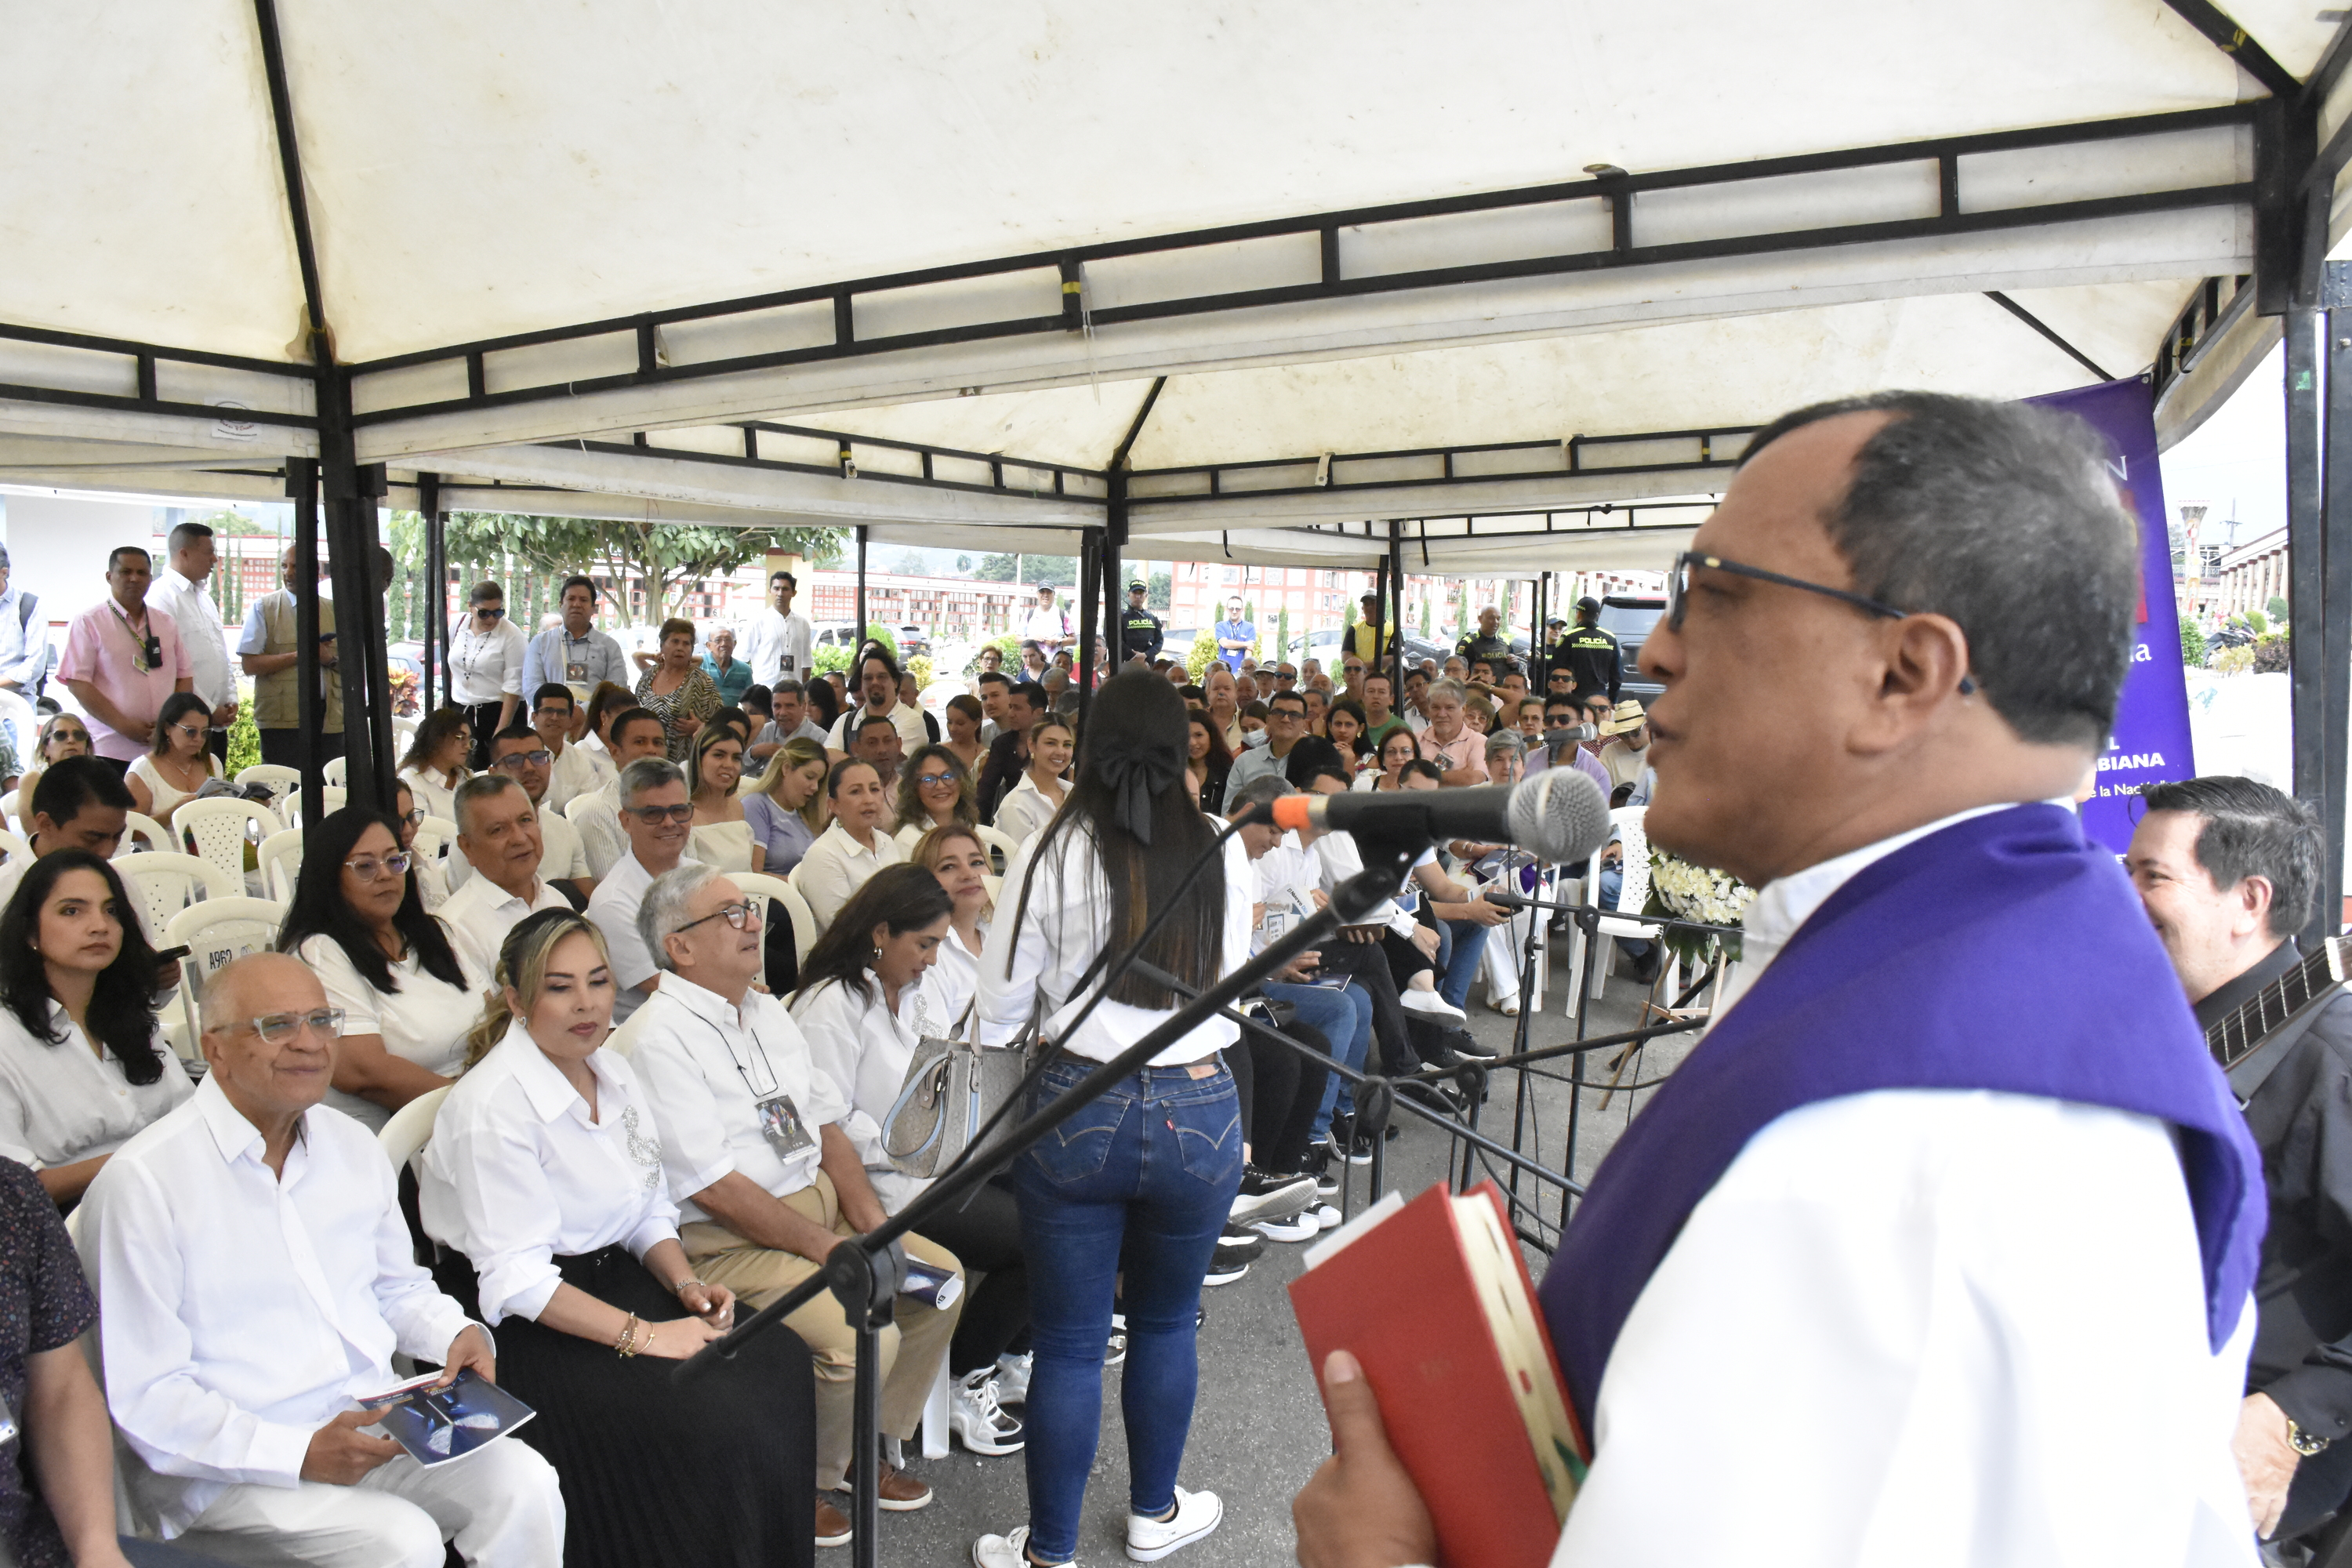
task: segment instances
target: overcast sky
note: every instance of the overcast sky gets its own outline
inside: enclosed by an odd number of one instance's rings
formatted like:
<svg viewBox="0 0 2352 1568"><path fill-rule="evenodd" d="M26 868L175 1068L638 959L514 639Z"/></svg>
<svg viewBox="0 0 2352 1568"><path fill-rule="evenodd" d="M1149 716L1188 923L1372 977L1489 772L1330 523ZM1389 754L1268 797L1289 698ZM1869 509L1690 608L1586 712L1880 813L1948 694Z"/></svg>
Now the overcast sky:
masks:
<svg viewBox="0 0 2352 1568"><path fill-rule="evenodd" d="M2236 394L2194 433L2161 457L2165 499L2174 520L2184 504L2208 505L2206 542L2221 542L2230 536L2212 532L2213 522L2234 517L2239 522L2235 542L2243 543L2285 524L2284 437L2281 362L2283 350L2276 348L2250 374Z"/></svg>

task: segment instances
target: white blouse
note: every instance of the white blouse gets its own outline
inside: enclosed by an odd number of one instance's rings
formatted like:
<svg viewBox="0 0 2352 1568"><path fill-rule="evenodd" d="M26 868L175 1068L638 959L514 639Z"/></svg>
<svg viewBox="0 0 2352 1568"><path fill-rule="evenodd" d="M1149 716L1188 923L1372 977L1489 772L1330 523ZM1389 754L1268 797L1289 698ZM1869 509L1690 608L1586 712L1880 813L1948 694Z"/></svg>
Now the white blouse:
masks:
<svg viewBox="0 0 2352 1568"><path fill-rule="evenodd" d="M404 766L396 773L396 780L409 784L418 806L431 816L455 821L454 806L455 786L443 786L434 770ZM471 773L462 767L458 771L458 781L461 784Z"/></svg>
<svg viewBox="0 0 2352 1568"><path fill-rule="evenodd" d="M697 860L728 873L751 871L752 830L748 821L740 820L698 825L690 830L688 854Z"/></svg>
<svg viewBox="0 0 2352 1568"><path fill-rule="evenodd" d="M470 707L500 701L508 694L524 698L520 689L528 649L528 638L511 621L501 619L487 636L475 631L470 610L449 647L448 658L455 700ZM527 710L527 697L517 705Z"/></svg>
<svg viewBox="0 0 2352 1568"><path fill-rule="evenodd" d="M832 980L794 996L790 1009L807 1040L815 1068L851 1107L838 1124L865 1165L877 1194L892 1214L922 1191L929 1182L897 1171L882 1149L881 1130L902 1086L921 1034L917 1020L919 984L902 995L900 1016L892 1013L880 982L866 972L869 996L861 999L853 988Z"/></svg>
<svg viewBox="0 0 2352 1568"><path fill-rule="evenodd" d="M821 934L853 895L882 867L903 862L906 857L895 840L878 826L872 831L874 848L863 848L836 820L808 847L792 879L814 916Z"/></svg>
<svg viewBox="0 0 2352 1568"><path fill-rule="evenodd" d="M398 992L378 993L361 976L336 941L320 933L303 940L297 954L319 976L331 1005L345 1011L344 1035L380 1035L388 1052L441 1076L454 1079L462 1068L467 1031L481 1017L488 984L467 944L453 937L450 941L467 984L456 988L424 971L415 950L391 965ZM392 1113L372 1100L330 1088L323 1102L379 1131Z"/></svg>
<svg viewBox="0 0 2352 1568"><path fill-rule="evenodd" d="M1049 823L1059 807L1044 794L1025 770L1015 785L997 804L993 826L1017 842L1030 837ZM1065 784L1065 799L1069 786Z"/></svg>
<svg viewBox="0 0 2352 1568"><path fill-rule="evenodd" d="M94 1053L86 1032L68 1019L60 1004L49 1003L51 1026L65 1037L55 1044L30 1032L13 1010L0 1007L0 1155L37 1170L68 1164L114 1152L135 1133L188 1098L194 1089L177 1057L157 1037L155 1044L163 1063L162 1075L152 1084L131 1086L115 1052Z"/></svg>
<svg viewBox="0 0 2352 1568"><path fill-rule="evenodd" d="M131 763L127 773L139 779L150 792L152 807L148 814L159 821L167 822L178 805L194 797L197 790L181 788L170 783L155 765L152 753L143 753ZM221 778L219 761L206 753L205 760L208 778ZM29 802L30 795L20 795L20 798Z"/></svg>
<svg viewBox="0 0 2352 1568"><path fill-rule="evenodd" d="M928 994L925 1005L932 1033L970 1038L970 1020L964 1016L974 1002L978 987L980 955L966 946L958 930L952 925L937 951L937 962L923 974L923 988ZM988 938L989 923L983 920L979 928L983 945ZM956 1028L959 1018L964 1020L964 1028Z"/></svg>
<svg viewBox="0 0 2352 1568"><path fill-rule="evenodd" d="M478 1270L482 1320L492 1326L508 1315L537 1319L562 1283L555 1259L621 1244L641 1260L651 1247L677 1235L677 1211L667 1193L654 1115L626 1059L601 1048L586 1059L598 1086L595 1113L518 1021L500 1042L457 1083L438 1113L420 1168L420 1213L426 1234L464 1254Z"/></svg>

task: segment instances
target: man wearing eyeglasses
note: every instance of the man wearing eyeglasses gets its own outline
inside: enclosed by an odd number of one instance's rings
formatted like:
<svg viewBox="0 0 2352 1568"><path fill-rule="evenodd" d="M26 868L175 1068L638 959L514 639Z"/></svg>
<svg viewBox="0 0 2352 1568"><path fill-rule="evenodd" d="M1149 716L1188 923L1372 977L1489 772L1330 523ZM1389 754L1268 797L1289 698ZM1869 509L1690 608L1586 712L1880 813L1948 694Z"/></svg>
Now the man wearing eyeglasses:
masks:
<svg viewBox="0 0 2352 1568"><path fill-rule="evenodd" d="M1266 745L1245 749L1233 763L1226 784L1229 794L1260 776L1282 776L1289 755L1308 731L1307 705L1304 697L1295 690L1278 690L1268 704Z"/></svg>
<svg viewBox="0 0 2352 1568"><path fill-rule="evenodd" d="M624 1022L654 991L659 973L649 946L639 931L637 916L647 889L657 877L682 865L699 865L685 854L692 825L692 809L683 772L664 757L643 757L625 766L617 782L620 805L618 818L630 849L600 881L585 912L605 935L616 992L614 1014L616 1024Z"/></svg>
<svg viewBox="0 0 2352 1568"><path fill-rule="evenodd" d="M445 1384L467 1372L494 1382L498 1369L490 1336L415 1263L392 1169L368 1130L320 1103L332 1076L342 1022L314 973L291 955L262 952L226 964L205 986L201 1045L210 1070L193 1096L113 1154L78 1212L81 1260L97 1290L107 1404L123 1442L122 1491L142 1522L207 1559L364 1568L441 1563L446 1542L478 1568L534 1568L560 1561L567 1516L554 1468L527 1443L491 1442L454 1464L425 1466L372 1428L377 1417L361 1403L400 1384L395 1352L438 1366Z"/></svg>
<svg viewBox="0 0 2352 1568"><path fill-rule="evenodd" d="M600 787L599 774L588 752L571 740L577 705L568 685L549 681L535 689L530 723L549 755L549 777L543 797L535 797L550 814L560 815L572 800Z"/></svg>
<svg viewBox="0 0 2352 1568"><path fill-rule="evenodd" d="M1764 428L1669 578L1669 604L1643 652L1664 690L1648 710L1657 786L1644 822L1654 844L1752 886L1738 979L1717 996L1707 1035L1616 1143L1579 1204L1538 1291L1574 1411L1598 1442L1553 1561L1574 1565L1656 1562L1666 1520L1676 1561L1821 1563L1902 1559L1907 1542L1948 1542L1970 1563L2252 1563L2245 1490L2232 1457L2266 1200L2262 1163L2147 918L2110 850L2085 839L2069 801L2106 745L2132 653L2140 541L2099 440L2068 416L1933 394L1890 394L1801 410ZM1338 1450L1295 1507L1305 1568L1433 1563L1434 1542L1381 1424L1412 1419L1408 1401L1380 1409L1354 1361L1336 1354L1322 1368Z"/></svg>
<svg viewBox="0 0 2352 1568"><path fill-rule="evenodd" d="M502 588L495 581L478 582L469 595L471 613L458 628L448 650L453 700L467 710L474 742L467 765L478 772L487 763L489 737L507 728L520 707L529 640L506 619Z"/></svg>
<svg viewBox="0 0 2352 1568"><path fill-rule="evenodd" d="M571 909L583 909L595 889L581 833L563 815L544 806L553 759L537 732L517 725L492 738L489 768L460 785L453 810L462 806L467 785L490 779L505 779L519 786L522 800L501 797L498 810L477 837L480 848L495 861L514 861L520 855L510 835L492 830L517 812L529 816L532 852L528 875L544 882ZM467 844L463 811L458 813L458 852L443 862L452 895L471 884L476 871L489 869ZM519 897L525 870L511 864L501 885ZM450 920L446 906L437 912Z"/></svg>
<svg viewBox="0 0 2352 1568"><path fill-rule="evenodd" d="M110 552L106 574L110 596L72 621L58 672L88 718L96 754L121 773L151 748L156 717L171 694L193 689L193 671L185 647L169 614L150 609L144 599L152 578L152 562L143 546L120 546Z"/></svg>

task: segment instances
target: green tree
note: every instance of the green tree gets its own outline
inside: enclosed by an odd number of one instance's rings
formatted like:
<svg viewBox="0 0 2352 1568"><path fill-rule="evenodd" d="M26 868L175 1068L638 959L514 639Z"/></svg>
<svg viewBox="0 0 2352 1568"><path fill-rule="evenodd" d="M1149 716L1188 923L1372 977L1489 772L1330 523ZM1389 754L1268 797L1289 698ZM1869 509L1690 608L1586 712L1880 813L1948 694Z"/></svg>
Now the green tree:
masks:
<svg viewBox="0 0 2352 1568"><path fill-rule="evenodd" d="M1172 574L1170 570L1150 573L1147 580L1147 608L1164 615L1171 612L1172 605Z"/></svg>
<svg viewBox="0 0 2352 1568"><path fill-rule="evenodd" d="M2202 631L2192 619L2184 616L2179 619L2179 629L2184 666L2202 666L2207 660L2207 644Z"/></svg>
<svg viewBox="0 0 2352 1568"><path fill-rule="evenodd" d="M1420 602L1419 631L1422 637L1426 640L1431 636L1433 624L1431 600L1425 594Z"/></svg>
<svg viewBox="0 0 2352 1568"><path fill-rule="evenodd" d="M2290 619L2290 606L2285 597L2273 595L2265 605L2270 621L2274 624L2284 624Z"/></svg>
<svg viewBox="0 0 2352 1568"><path fill-rule="evenodd" d="M1077 574L1076 558L1009 553L983 553L972 573L974 581L1005 583L1023 582L1032 584L1049 583L1066 590L1075 584Z"/></svg>
<svg viewBox="0 0 2352 1568"><path fill-rule="evenodd" d="M1291 645L1289 611L1286 607L1278 612L1274 658L1278 661L1288 658Z"/></svg>
<svg viewBox="0 0 2352 1568"><path fill-rule="evenodd" d="M2244 617L2246 623L2258 637L2268 633L2268 624L2263 613L2258 611L2248 611Z"/></svg>

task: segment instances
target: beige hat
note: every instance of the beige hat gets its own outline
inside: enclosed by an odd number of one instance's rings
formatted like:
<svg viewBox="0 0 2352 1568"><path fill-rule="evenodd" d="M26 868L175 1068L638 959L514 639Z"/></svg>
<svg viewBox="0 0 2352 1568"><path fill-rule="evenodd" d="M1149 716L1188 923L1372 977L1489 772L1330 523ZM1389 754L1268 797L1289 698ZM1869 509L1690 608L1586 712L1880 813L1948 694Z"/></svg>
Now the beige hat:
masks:
<svg viewBox="0 0 2352 1568"><path fill-rule="evenodd" d="M1609 718L1598 727L1600 734L1604 737L1628 733L1641 727L1645 721L1645 712L1640 701L1631 699L1625 699L1615 705Z"/></svg>

